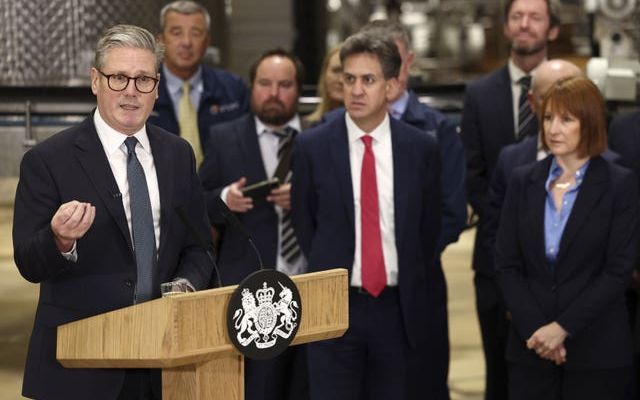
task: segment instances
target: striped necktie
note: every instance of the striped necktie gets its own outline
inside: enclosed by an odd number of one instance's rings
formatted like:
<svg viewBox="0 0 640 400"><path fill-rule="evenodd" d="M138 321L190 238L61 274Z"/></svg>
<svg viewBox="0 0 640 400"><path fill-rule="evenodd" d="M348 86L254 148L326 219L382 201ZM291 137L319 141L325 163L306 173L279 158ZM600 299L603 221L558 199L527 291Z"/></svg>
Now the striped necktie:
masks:
<svg viewBox="0 0 640 400"><path fill-rule="evenodd" d="M530 89L531 81L531 75L526 75L519 80L518 83L520 85L521 89L518 106L518 128L516 134L516 139L521 140L527 136L537 133L534 121L534 115L530 107L528 100L528 93Z"/></svg>
<svg viewBox="0 0 640 400"><path fill-rule="evenodd" d="M190 99L190 82L184 81L182 88L182 96L179 103L179 122L180 136L189 142L193 149L196 161L196 170L203 160L203 155L197 121L197 113Z"/></svg>
<svg viewBox="0 0 640 400"><path fill-rule="evenodd" d="M273 131L279 138L279 143L277 155L278 159L278 165L274 174L282 183L286 183L290 182L291 178L290 164L291 154L293 147L293 142L297 132L294 128L287 127L280 131ZM290 264L294 263L300 256L301 252L292 224L290 211L283 211L281 223L281 228L280 253L283 259Z"/></svg>

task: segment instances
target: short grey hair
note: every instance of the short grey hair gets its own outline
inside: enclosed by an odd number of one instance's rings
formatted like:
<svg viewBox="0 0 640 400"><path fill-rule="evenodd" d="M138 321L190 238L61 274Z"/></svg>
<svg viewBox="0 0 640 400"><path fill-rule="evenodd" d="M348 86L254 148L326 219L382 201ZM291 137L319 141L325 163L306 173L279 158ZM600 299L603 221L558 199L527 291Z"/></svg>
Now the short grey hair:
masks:
<svg viewBox="0 0 640 400"><path fill-rule="evenodd" d="M364 32L360 32L347 38L341 47L340 54L340 61L344 68L346 58L351 56L366 53L377 57L380 64L385 79L387 80L398 77L402 61L398 48L394 41L390 38L382 37Z"/></svg>
<svg viewBox="0 0 640 400"><path fill-rule="evenodd" d="M383 20L381 19L372 21L363 26L360 31L366 33L382 37L387 37L401 42L407 50L411 50L411 36L408 29L403 24L399 22L388 20Z"/></svg>
<svg viewBox="0 0 640 400"><path fill-rule="evenodd" d="M116 48L137 48L151 51L155 55L156 61L156 71L158 70L164 54L164 48L161 43L157 42L154 36L147 30L138 26L121 24L122 25L116 25L108 29L97 42L94 63L94 67L98 69L102 68L104 64L104 60L109 50Z"/></svg>
<svg viewBox="0 0 640 400"><path fill-rule="evenodd" d="M180 14L189 15L200 13L204 16L207 32L210 28L211 17L207 9L203 6L193 1L180 0L172 2L166 5L161 9L160 16L160 23L161 31L164 31L165 25L166 14L171 11L176 12Z"/></svg>

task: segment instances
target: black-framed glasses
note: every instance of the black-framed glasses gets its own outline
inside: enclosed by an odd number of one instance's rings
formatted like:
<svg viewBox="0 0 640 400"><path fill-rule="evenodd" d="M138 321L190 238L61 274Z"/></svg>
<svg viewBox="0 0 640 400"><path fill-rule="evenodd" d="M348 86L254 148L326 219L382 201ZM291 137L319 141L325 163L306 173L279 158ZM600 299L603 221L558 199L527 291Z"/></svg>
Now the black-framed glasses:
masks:
<svg viewBox="0 0 640 400"><path fill-rule="evenodd" d="M97 70L100 74L107 78L107 82L110 89L116 91L122 91L126 89L130 81L133 80L136 89L142 93L149 93L153 91L159 81L159 79L147 76L130 77L123 74L106 74L98 69Z"/></svg>

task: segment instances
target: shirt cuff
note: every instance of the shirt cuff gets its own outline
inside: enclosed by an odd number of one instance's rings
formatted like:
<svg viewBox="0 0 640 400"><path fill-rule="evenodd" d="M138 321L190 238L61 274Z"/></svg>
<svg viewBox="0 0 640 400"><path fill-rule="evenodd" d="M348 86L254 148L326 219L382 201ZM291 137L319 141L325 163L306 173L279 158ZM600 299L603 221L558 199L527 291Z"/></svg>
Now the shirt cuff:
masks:
<svg viewBox="0 0 640 400"><path fill-rule="evenodd" d="M77 241L74 241L74 243L72 249L68 252L61 252L62 256L68 261L76 263L78 258L77 251Z"/></svg>
<svg viewBox="0 0 640 400"><path fill-rule="evenodd" d="M188 292L193 292L197 291L196 289L191 283L188 279L184 278L176 277L173 281L173 282L185 284L188 288L189 289Z"/></svg>
<svg viewBox="0 0 640 400"><path fill-rule="evenodd" d="M229 191L230 187L228 186L227 186L223 188L220 194L220 197L223 202L228 206L226 199L228 191Z"/></svg>

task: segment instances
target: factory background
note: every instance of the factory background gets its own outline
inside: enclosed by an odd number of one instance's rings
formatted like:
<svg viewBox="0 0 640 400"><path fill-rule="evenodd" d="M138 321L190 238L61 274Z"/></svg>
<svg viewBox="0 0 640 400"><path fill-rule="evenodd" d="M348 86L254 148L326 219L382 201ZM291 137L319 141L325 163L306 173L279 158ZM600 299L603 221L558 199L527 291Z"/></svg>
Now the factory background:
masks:
<svg viewBox="0 0 640 400"><path fill-rule="evenodd" d="M37 285L27 284L18 274L12 260L11 229L12 207L20 161L25 151L43 139L82 120L96 105L89 87L89 73L96 40L104 29L117 23L137 24L155 32L159 31L159 11L167 1L147 0L0 0L0 317L0 399L18 399L23 364L37 296ZM411 77L411 84L423 101L458 121L461 113L465 83L504 64L510 51L502 33L504 0L488 0L202 0L212 15L211 32L212 43L207 52L206 62L233 72L247 79L249 66L265 48L280 47L294 51L303 61L307 71L300 109L303 113L311 111L317 102L315 87L323 54L372 19L387 18L399 19L409 28L417 58ZM561 23L560 36L550 47L549 58L565 58L581 66L598 85L605 96L610 116L640 108L640 3L635 0L562 0L559 5ZM470 228L458 243L447 250L444 261L449 287L450 328L452 345L451 389L453 399L482 399L483 369L471 280L470 257L474 231Z"/></svg>

